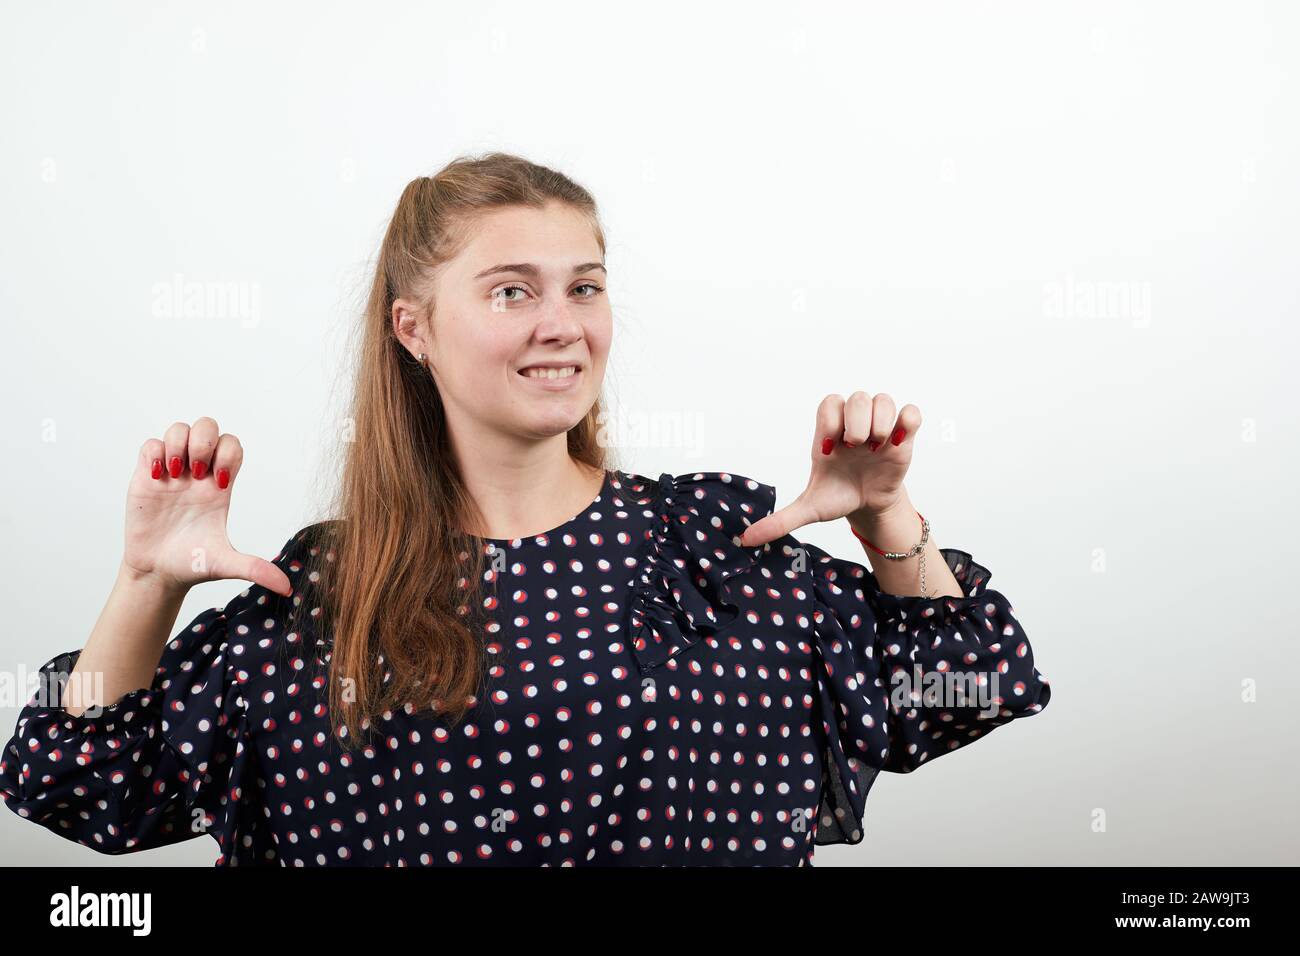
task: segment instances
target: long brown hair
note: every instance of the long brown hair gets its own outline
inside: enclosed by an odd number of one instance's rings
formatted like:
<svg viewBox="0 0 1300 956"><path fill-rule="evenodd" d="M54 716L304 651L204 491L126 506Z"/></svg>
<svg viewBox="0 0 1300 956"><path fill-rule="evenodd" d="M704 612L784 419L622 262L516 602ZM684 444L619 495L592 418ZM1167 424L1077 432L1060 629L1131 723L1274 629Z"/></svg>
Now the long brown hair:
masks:
<svg viewBox="0 0 1300 956"><path fill-rule="evenodd" d="M539 207L560 200L588 216L603 258L607 249L593 196L563 174L513 155L494 151L478 157L459 156L433 176L416 178L405 187L384 235L358 334L354 392L341 450L342 466L326 529L306 572L314 582L294 614L310 613L319 634L330 633L318 663L328 664L328 705L334 737L346 747L362 744L380 714L409 704L458 722L477 700L487 667L479 616L484 602L484 541L460 529L480 526L480 513L464 485L451 449L443 404L432 376L393 335L391 314L396 298L417 302L424 317L434 314L433 270L460 253L479 213L507 206ZM604 443L597 439L603 418L599 400L567 434L568 453L575 460L601 470L610 467Z"/></svg>

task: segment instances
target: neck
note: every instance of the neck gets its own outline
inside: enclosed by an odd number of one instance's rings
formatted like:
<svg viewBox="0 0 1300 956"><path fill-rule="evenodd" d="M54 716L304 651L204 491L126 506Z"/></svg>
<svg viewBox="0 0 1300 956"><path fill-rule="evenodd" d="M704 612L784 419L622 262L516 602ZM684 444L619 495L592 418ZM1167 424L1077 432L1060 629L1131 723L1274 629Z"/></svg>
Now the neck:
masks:
<svg viewBox="0 0 1300 956"><path fill-rule="evenodd" d="M459 456L462 480L482 514L482 525L477 533L490 538L513 539L541 533L561 524L590 504L599 492L605 477L603 471L575 461L568 455L566 435L559 435L552 440L535 444L531 450L496 454L466 454Z"/></svg>

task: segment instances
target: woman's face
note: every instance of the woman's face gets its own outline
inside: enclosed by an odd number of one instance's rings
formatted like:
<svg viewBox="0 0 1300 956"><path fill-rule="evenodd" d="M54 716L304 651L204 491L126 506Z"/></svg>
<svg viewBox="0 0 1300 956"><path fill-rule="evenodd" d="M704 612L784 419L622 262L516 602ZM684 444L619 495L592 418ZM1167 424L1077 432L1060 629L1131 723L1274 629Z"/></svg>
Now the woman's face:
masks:
<svg viewBox="0 0 1300 956"><path fill-rule="evenodd" d="M486 212L476 219L469 242L456 258L444 264L436 275L431 336L427 325L397 322L399 338L416 354L425 352L456 437L487 428L518 439L535 440L565 433L579 423L598 399L612 337L612 317L601 253L591 226L581 213L555 201L542 208L510 207ZM560 367L538 379L525 373L526 368L538 366L574 366L567 378ZM411 304L399 299L394 306L394 319Z"/></svg>

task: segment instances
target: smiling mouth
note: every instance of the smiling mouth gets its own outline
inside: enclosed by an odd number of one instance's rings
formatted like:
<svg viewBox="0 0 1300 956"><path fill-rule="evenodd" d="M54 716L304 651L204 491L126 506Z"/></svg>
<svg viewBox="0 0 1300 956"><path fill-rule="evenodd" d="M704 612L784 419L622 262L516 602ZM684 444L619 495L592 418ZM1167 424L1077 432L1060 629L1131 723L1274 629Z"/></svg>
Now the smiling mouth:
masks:
<svg viewBox="0 0 1300 956"><path fill-rule="evenodd" d="M535 366L518 370L518 374L526 378L549 381L569 379L582 372L581 366L573 365L558 367L551 367Z"/></svg>

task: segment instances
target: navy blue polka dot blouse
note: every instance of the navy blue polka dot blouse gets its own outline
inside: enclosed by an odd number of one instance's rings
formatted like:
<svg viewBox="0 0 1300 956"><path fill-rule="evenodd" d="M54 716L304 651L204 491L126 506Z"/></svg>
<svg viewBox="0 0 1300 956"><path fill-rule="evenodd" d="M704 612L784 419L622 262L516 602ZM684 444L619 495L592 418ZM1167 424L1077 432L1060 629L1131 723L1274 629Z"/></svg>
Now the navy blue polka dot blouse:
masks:
<svg viewBox="0 0 1300 956"><path fill-rule="evenodd" d="M990 573L962 550L941 550L966 596L928 599L882 593L869 569L788 536L753 549L736 543L744 528L775 509L774 487L717 471L649 479L616 469L588 508L546 534L515 540L483 539L490 566L484 641L492 662L488 685L466 720L453 727L425 707L385 713L372 746L346 753L331 736L323 680L308 676L329 660L329 635L286 628L290 602L313 601L307 557L329 550L327 521L300 530L274 561L295 585L292 599L252 585L223 608L206 610L167 644L151 686L130 692L92 717L28 701L0 758L0 791L10 811L103 853L133 852L211 834L219 844L218 866L427 865L811 865L816 845L861 842L867 793L880 770L906 773L1048 705L1050 689L1005 596L987 588ZM71 672L80 650L62 653L40 668L47 681Z"/></svg>

